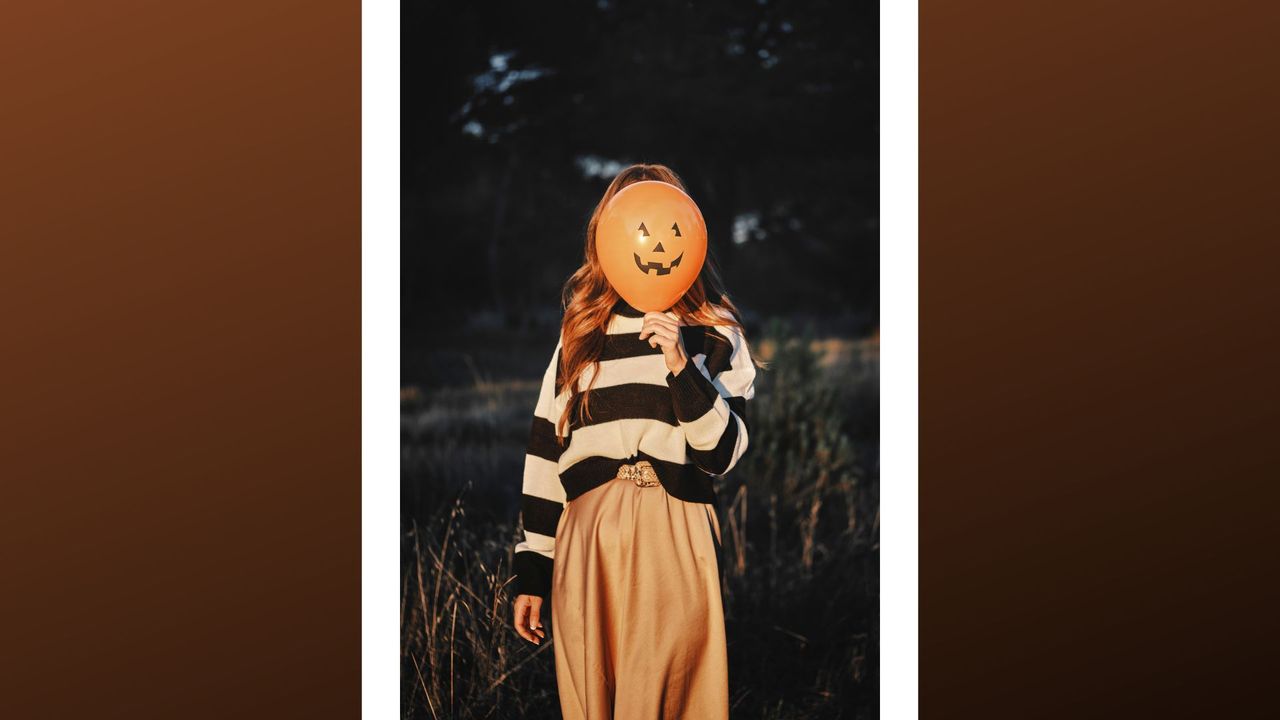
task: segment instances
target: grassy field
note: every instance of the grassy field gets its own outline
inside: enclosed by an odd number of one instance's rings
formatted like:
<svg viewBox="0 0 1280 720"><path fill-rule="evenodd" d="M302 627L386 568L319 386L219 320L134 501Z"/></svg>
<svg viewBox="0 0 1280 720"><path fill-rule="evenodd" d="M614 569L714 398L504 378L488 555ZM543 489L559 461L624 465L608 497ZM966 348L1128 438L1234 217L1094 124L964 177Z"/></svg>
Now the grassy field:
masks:
<svg viewBox="0 0 1280 720"><path fill-rule="evenodd" d="M752 443L741 463L717 488L726 562L723 575L728 640L732 718L877 718L879 673L878 341L818 337L774 321L752 340L757 355L772 364L757 376L757 395L749 407ZM437 372L435 381L402 389L402 713L405 718L559 718L551 642L536 647L517 637L510 623L511 552L518 539L518 510L525 441L540 374L552 349L512 348L510 341L456 349L468 379Z"/></svg>

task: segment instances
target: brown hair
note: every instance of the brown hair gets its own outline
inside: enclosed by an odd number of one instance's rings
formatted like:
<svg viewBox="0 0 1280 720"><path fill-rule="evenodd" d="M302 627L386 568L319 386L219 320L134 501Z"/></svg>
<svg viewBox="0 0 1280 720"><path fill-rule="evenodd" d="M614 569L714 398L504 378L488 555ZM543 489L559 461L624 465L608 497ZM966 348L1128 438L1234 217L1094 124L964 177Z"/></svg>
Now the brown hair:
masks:
<svg viewBox="0 0 1280 720"><path fill-rule="evenodd" d="M610 183L591 215L586 231L584 263L565 283L562 294L563 319L562 323L558 394L565 385L570 389L569 401L556 425L557 434L563 443L572 413L576 412L580 421L589 416L587 393L578 389L579 380L589 367L597 363L605 342L605 330L612 311L620 297L606 279L596 251L596 228L602 210L620 189L635 182L653 180L665 182L687 191L679 177L668 167L658 164L635 164L621 170ZM692 285L670 310L686 324L734 326L745 336L740 312L728 296L709 249L702 269ZM593 371L588 391L595 383L596 375Z"/></svg>

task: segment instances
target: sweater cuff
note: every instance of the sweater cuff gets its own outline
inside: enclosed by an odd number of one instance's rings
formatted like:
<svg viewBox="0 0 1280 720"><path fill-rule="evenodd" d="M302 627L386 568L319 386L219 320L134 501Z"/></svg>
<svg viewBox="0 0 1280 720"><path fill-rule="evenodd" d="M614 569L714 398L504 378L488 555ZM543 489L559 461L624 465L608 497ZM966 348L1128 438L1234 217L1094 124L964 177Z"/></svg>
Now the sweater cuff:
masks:
<svg viewBox="0 0 1280 720"><path fill-rule="evenodd" d="M553 560L540 553L526 550L514 554L513 564L516 575L516 579L513 584L513 592L515 596L523 594L539 596L546 600L550 597Z"/></svg>
<svg viewBox="0 0 1280 720"><path fill-rule="evenodd" d="M678 421L682 423L691 423L703 417L714 407L716 399L720 397L718 392L712 383L699 369L691 359L678 375L669 371L666 376L666 382L671 390L674 411Z"/></svg>

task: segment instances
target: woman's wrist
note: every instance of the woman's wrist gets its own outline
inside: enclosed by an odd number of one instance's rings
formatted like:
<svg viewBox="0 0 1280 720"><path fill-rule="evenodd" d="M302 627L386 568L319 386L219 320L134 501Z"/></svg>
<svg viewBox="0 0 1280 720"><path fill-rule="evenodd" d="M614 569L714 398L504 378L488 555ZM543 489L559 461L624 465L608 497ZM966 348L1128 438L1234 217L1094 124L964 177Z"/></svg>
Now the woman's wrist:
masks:
<svg viewBox="0 0 1280 720"><path fill-rule="evenodd" d="M683 369L688 365L688 357L681 351L679 358L674 362L668 362L667 365L669 371L674 375L679 375Z"/></svg>

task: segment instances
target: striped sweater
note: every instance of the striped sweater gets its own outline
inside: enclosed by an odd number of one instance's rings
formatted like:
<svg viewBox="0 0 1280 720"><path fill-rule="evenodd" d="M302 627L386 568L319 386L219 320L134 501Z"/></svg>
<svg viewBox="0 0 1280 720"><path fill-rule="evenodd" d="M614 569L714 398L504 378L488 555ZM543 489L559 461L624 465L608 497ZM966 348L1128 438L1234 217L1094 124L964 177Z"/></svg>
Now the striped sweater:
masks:
<svg viewBox="0 0 1280 720"><path fill-rule="evenodd" d="M742 334L735 326L687 326L680 329L689 364L677 375L667 370L661 349L639 338L644 313L619 300L610 316L594 389L588 390L590 415L584 423L574 416L569 424L567 443L560 445L554 428L570 396L559 369L560 341L544 373L531 425L522 482L521 518L524 538L514 548L515 593L549 597L555 546L555 530L566 502L614 478L620 465L649 460L666 492L688 502L715 502L713 477L725 474L736 464L749 444L745 402L754 396L755 369ZM589 366L578 387L586 389L593 373Z"/></svg>

